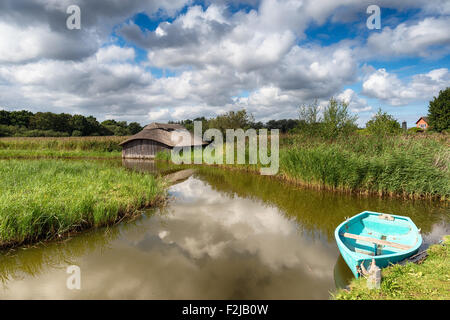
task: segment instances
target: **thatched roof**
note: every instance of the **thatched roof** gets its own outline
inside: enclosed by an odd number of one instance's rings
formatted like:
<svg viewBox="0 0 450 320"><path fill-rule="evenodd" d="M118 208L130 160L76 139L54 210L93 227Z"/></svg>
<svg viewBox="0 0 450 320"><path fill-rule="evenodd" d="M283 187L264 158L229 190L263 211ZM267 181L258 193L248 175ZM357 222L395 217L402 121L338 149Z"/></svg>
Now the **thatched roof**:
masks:
<svg viewBox="0 0 450 320"><path fill-rule="evenodd" d="M170 131L171 130L187 130L182 125L178 124L166 124L156 123L152 123L146 126L145 126L144 130L149 129L162 129Z"/></svg>
<svg viewBox="0 0 450 320"><path fill-rule="evenodd" d="M172 135L174 131L188 133L191 139L190 146L205 145L209 143L202 141L200 137L195 137L181 125L177 124L165 124L153 123L146 126L143 130L124 141L118 145L123 145L131 141L136 140L151 140L159 142L168 146L173 147L177 145L177 141L172 141Z"/></svg>

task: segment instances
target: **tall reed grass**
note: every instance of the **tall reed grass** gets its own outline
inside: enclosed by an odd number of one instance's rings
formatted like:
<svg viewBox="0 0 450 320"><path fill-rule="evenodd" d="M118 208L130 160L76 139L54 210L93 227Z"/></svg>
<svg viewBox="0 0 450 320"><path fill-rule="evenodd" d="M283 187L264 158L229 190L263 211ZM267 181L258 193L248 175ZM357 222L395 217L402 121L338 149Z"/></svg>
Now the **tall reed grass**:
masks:
<svg viewBox="0 0 450 320"><path fill-rule="evenodd" d="M9 150L9 151L14 150L43 151L47 150L56 151L68 151L103 152L117 152L115 153L121 152L122 148L118 145L128 137L112 136L102 137L76 137L56 138L52 137L26 138L22 137L18 138L0 138L0 151Z"/></svg>
<svg viewBox="0 0 450 320"><path fill-rule="evenodd" d="M139 209L157 204L165 198L165 187L163 181L150 175L133 172L121 167L102 162L86 161L40 160L0 160L0 247L5 247L62 237L71 232L75 232L92 227L97 227L114 223L123 218L137 214Z"/></svg>
<svg viewBox="0 0 450 320"><path fill-rule="evenodd" d="M450 199L450 143L448 135L438 134L383 136L367 136L355 135L329 140L297 134L293 135L280 136L280 165L278 177L298 183L316 187L362 193L383 195L400 196L406 198L432 198L446 200ZM261 165L226 165L224 161L223 167L241 168L250 171L258 171ZM163 160L170 160L170 154L165 152L157 155L156 159ZM248 161L248 148L245 156ZM226 150L224 146L224 159L226 155Z"/></svg>

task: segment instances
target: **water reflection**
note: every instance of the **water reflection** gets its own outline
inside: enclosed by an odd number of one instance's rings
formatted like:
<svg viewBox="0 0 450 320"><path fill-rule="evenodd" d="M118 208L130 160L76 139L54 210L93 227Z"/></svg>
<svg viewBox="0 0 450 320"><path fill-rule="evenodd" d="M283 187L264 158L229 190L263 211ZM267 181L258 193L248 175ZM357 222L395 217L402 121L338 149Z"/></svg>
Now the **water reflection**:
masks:
<svg viewBox="0 0 450 320"><path fill-rule="evenodd" d="M410 215L424 232L426 241L433 241L449 231L448 214L446 208L430 202L407 202L355 197L289 187L266 177L200 167L192 177L192 171L178 172L174 181L181 182L170 187L171 200L164 210L151 211L137 220L106 229L88 232L61 243L49 243L24 250L20 249L0 255L0 279L4 280L0 292L0 299L56 298L61 299L257 299L328 299L330 292L347 284L352 274L339 256L332 234L335 228L344 218L366 209ZM82 279L80 291L66 289L66 267L73 264L80 266Z"/></svg>

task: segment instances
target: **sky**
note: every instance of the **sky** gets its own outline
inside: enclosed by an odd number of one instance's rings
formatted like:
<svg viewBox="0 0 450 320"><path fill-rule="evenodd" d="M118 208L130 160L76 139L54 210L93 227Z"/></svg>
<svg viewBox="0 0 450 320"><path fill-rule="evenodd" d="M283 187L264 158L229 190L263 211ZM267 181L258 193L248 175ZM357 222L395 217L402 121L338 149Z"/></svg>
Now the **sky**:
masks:
<svg viewBox="0 0 450 320"><path fill-rule="evenodd" d="M347 102L352 113L358 116L358 125L363 126L380 108L411 127L419 117L427 114L429 100L450 85L450 1L444 0L253 0L209 1L175 0L171 1L153 0L1 0L0 5L0 109L40 111L92 115L101 121L108 119L142 123L174 121L199 117L214 117L229 111L245 108L259 121L298 117L299 106L317 101L323 107L331 97ZM69 29L66 23L71 14L66 11L71 4L80 7L80 29ZM369 29L366 22L371 15L366 9L371 5L380 6L380 29Z"/></svg>

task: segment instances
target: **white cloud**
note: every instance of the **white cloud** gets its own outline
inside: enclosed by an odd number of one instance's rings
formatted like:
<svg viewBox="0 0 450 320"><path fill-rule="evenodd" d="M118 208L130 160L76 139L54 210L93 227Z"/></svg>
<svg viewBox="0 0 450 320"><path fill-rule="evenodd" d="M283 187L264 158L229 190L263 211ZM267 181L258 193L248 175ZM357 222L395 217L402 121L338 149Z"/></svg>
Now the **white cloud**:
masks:
<svg viewBox="0 0 450 320"><path fill-rule="evenodd" d="M356 113L368 111L372 110L372 106L368 105L367 100L364 99L358 96L356 92L355 92L351 89L347 89L335 97L339 100L343 101L348 104L349 108L352 112L356 112Z"/></svg>
<svg viewBox="0 0 450 320"><path fill-rule="evenodd" d="M406 82L399 79L397 75L388 73L385 69L379 69L367 76L367 77L363 83L363 94L388 102L392 105L404 105L415 100L425 101L429 100L442 89L444 89L450 85L450 74L448 68L439 68L431 71L425 74L415 74L410 81Z"/></svg>
<svg viewBox="0 0 450 320"><path fill-rule="evenodd" d="M392 29L389 27L384 27L381 33L376 33L370 36L367 41L367 52L372 56L399 56L403 55L425 57L447 54L450 49L450 34L448 31L450 27L450 17L444 17L440 18L426 18L413 24L402 23Z"/></svg>
<svg viewBox="0 0 450 320"><path fill-rule="evenodd" d="M134 60L135 56L135 52L133 48L123 48L116 45L113 45L99 49L97 53L96 52L97 61L100 63L106 63L110 62L119 61Z"/></svg>

